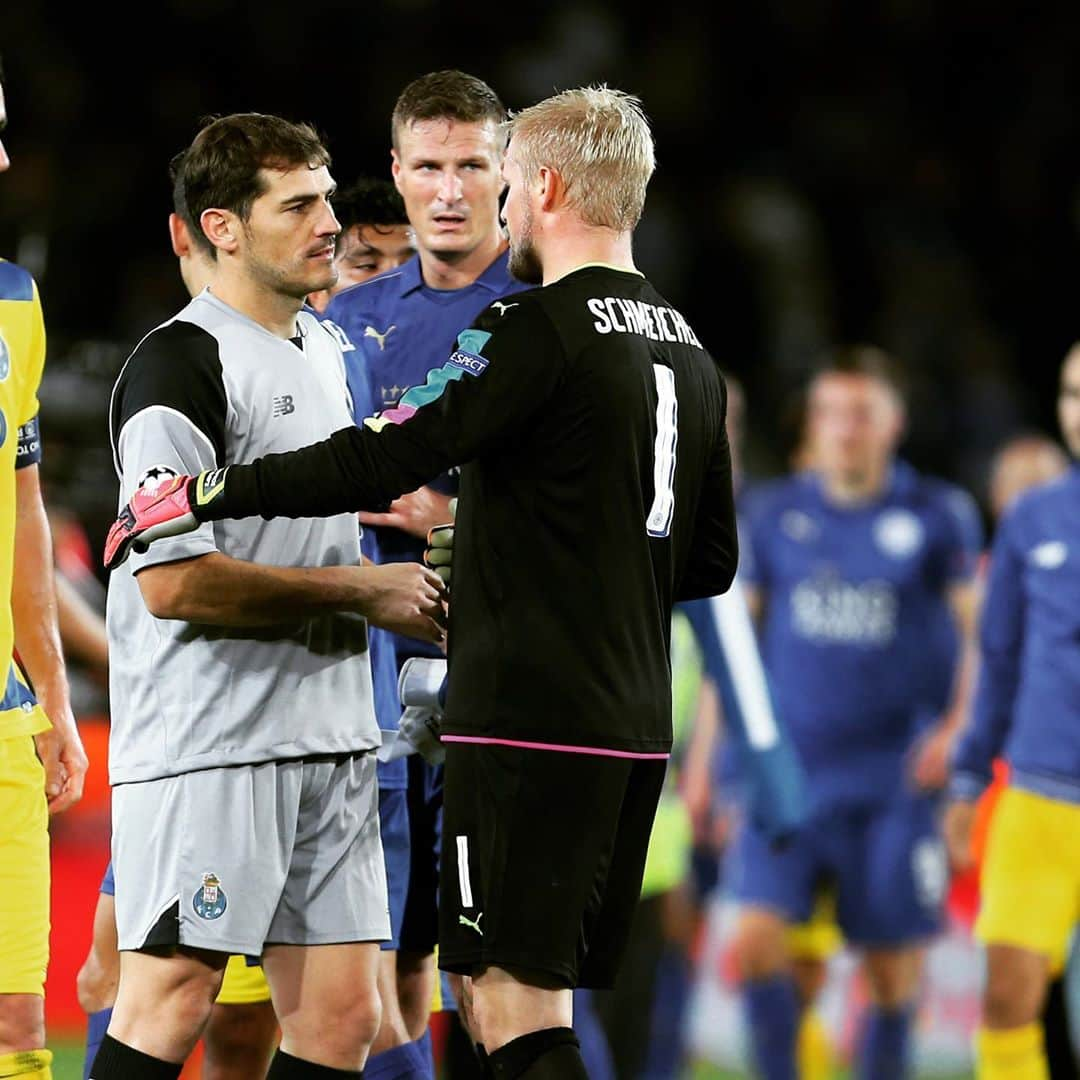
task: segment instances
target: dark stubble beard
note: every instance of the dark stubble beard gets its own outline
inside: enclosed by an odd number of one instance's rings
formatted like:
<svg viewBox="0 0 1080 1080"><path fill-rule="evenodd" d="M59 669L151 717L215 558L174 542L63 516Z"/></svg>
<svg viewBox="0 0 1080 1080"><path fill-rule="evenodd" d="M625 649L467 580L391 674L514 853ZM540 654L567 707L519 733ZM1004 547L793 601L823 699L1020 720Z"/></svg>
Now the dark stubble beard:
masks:
<svg viewBox="0 0 1080 1080"><path fill-rule="evenodd" d="M301 280L299 276L292 276L287 270L264 259L257 250L249 249L248 256L249 271L252 276L271 291L303 301L311 293L331 288L338 281L339 271L333 263L327 266L325 275L315 282Z"/></svg>

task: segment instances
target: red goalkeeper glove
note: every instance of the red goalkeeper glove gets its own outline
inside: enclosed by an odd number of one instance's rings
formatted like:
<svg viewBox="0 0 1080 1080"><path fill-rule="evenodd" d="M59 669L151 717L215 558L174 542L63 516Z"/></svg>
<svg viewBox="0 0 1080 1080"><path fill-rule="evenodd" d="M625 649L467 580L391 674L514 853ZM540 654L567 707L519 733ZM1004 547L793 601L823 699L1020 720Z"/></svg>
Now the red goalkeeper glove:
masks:
<svg viewBox="0 0 1080 1080"><path fill-rule="evenodd" d="M177 476L158 486L146 486L137 490L123 509L109 531L104 549L104 565L111 570L121 565L133 549L137 552L145 552L155 539L193 531L200 524L192 509L194 488L199 477Z"/></svg>

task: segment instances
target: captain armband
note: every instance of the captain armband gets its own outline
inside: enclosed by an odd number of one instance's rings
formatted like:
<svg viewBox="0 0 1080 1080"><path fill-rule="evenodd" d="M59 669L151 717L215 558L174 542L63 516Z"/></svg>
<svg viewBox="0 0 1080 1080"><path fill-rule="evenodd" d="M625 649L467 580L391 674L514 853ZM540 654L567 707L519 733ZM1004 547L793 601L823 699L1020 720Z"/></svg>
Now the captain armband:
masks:
<svg viewBox="0 0 1080 1080"><path fill-rule="evenodd" d="M42 445L41 441L39 417L36 415L18 428L16 465L16 469L38 464L42 459Z"/></svg>

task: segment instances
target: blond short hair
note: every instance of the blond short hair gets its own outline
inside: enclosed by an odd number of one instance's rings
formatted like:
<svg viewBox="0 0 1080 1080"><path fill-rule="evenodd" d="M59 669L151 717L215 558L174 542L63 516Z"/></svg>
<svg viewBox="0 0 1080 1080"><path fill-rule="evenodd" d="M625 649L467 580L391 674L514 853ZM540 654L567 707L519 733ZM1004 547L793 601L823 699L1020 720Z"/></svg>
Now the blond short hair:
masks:
<svg viewBox="0 0 1080 1080"><path fill-rule="evenodd" d="M514 154L526 178L533 177L544 165L558 171L565 185L568 203L587 225L607 227L622 233L636 227L644 206L647 185L655 169L654 147L648 121L638 97L600 85L564 91L512 115L508 122L509 136L514 140Z"/></svg>

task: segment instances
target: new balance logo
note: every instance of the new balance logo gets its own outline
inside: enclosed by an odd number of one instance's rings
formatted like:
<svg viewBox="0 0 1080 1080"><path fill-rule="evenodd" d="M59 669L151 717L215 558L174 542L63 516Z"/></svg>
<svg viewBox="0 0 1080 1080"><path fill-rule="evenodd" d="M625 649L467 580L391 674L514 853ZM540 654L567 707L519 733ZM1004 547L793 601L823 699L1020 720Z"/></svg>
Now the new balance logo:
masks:
<svg viewBox="0 0 1080 1080"><path fill-rule="evenodd" d="M396 325L392 325L384 332L380 332L370 325L367 325L364 331L364 337L374 339L378 344L380 351L384 351L386 339L395 328L396 330Z"/></svg>
<svg viewBox="0 0 1080 1080"><path fill-rule="evenodd" d="M507 304L500 301L496 301L492 303L491 307L498 309L500 316L505 315L506 311L520 305L517 303L511 303Z"/></svg>
<svg viewBox="0 0 1080 1080"><path fill-rule="evenodd" d="M478 935L483 936L483 932L480 928L479 924L484 912L480 912L475 921L469 919L463 914L459 914L459 925L465 926L474 930Z"/></svg>
<svg viewBox="0 0 1080 1080"><path fill-rule="evenodd" d="M292 395L281 395L273 398L273 417L289 415L295 411L295 407Z"/></svg>

